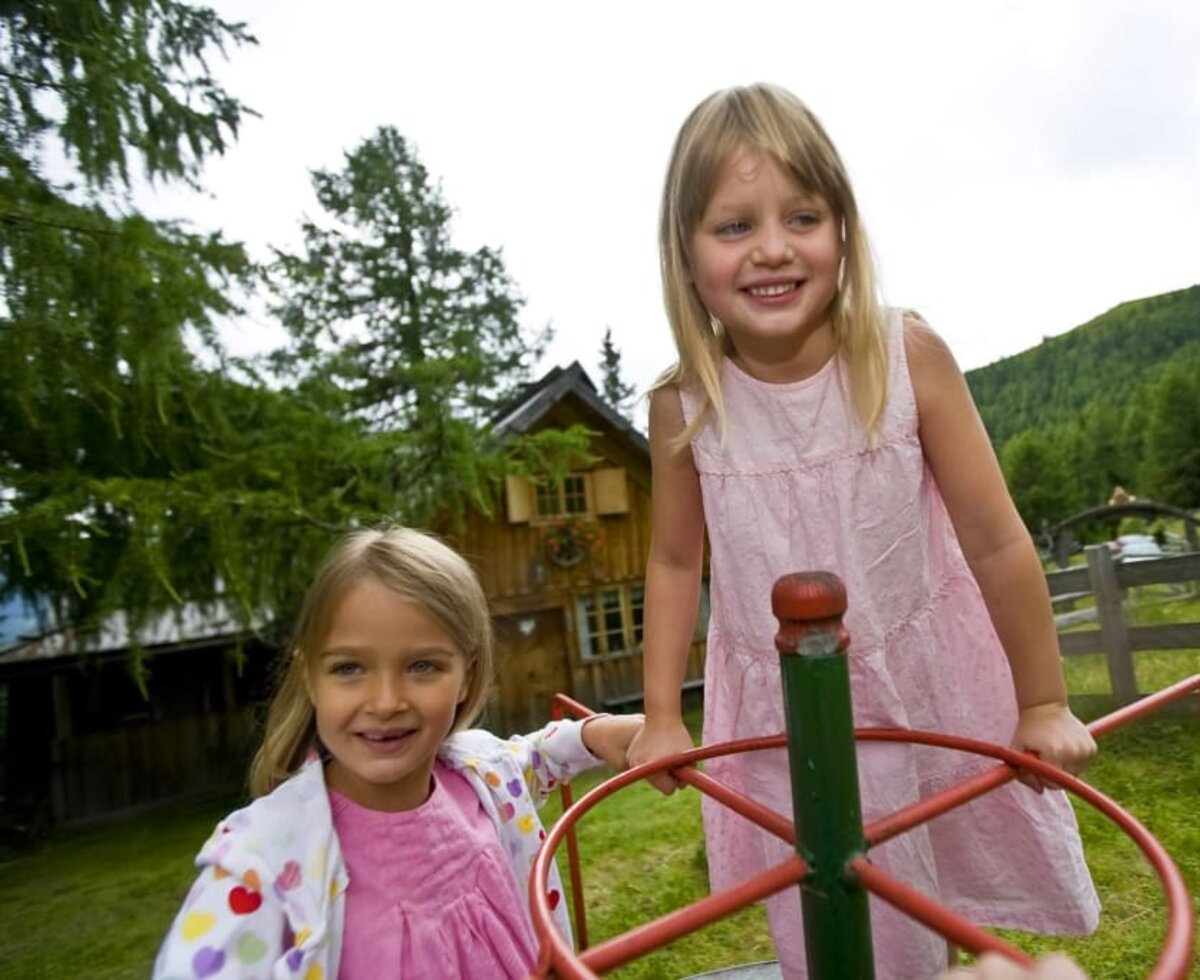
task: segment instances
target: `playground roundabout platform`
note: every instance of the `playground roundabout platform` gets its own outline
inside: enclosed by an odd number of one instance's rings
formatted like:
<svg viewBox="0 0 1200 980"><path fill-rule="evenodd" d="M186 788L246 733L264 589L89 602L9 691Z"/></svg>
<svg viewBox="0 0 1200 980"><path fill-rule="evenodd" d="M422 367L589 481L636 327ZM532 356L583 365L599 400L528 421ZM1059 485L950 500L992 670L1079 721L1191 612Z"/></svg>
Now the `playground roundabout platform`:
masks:
<svg viewBox="0 0 1200 980"><path fill-rule="evenodd" d="M1116 802L1078 778L1033 756L991 743L913 729L853 728L846 656L848 638L841 621L847 605L841 581L829 573L801 573L780 578L772 593L787 721L785 734L704 746L619 773L573 802L569 786L563 786L564 812L545 839L530 878L530 902L540 950L535 977L595 978L783 889L799 886L809 974L814 980L869 980L874 974L867 894L886 901L971 954L994 952L1024 966L1032 966L1031 956L888 874L868 859L869 849L983 795L1027 772L1068 792L1098 810L1132 840L1160 880L1168 920L1160 953L1146 977L1156 980L1187 980L1196 936L1193 903L1175 861L1145 827ZM794 856L732 888L716 893L594 946L589 946L582 876L575 836L576 825L594 806L631 783L664 770L794 846ZM912 742L996 759L998 765L867 825L861 821L855 758L855 741ZM720 756L786 746L791 771L794 821L735 792L694 767L700 762ZM578 951L554 927L547 878L558 847L567 843ZM1098 738L1161 707L1200 691L1198 674L1090 723L1089 732ZM702 973L704 980L773 980L781 975L776 963L753 963ZM554 698L554 716L586 717L592 710L560 694Z"/></svg>

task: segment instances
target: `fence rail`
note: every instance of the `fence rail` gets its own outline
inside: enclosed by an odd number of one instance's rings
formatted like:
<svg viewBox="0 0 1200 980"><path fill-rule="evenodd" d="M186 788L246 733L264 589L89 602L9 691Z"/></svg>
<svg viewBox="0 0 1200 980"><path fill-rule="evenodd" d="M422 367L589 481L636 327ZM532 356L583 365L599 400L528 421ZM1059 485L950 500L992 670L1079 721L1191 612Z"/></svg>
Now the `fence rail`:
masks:
<svg viewBox="0 0 1200 980"><path fill-rule="evenodd" d="M1060 650L1065 657L1099 653L1105 654L1113 696L1122 704L1138 698L1133 653L1143 650L1183 650L1200 648L1200 622L1142 626L1131 625L1125 615L1124 602L1128 588L1164 584L1195 588L1200 581L1200 552L1124 563L1114 561L1113 551L1106 545L1095 545L1085 549L1088 564L1046 574L1052 600L1056 606L1090 596L1095 599L1097 629L1059 633Z"/></svg>

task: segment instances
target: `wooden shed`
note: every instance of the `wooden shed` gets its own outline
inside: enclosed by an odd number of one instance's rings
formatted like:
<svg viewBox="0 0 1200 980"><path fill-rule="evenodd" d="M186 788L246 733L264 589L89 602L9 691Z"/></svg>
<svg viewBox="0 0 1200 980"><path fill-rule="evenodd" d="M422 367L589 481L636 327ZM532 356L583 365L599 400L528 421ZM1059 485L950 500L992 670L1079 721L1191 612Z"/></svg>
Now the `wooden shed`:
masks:
<svg viewBox="0 0 1200 980"><path fill-rule="evenodd" d="M266 637L245 633L222 609L189 605L144 624L136 637L152 669L144 680L146 697L130 675L131 632L122 614L111 616L97 632L82 636L69 628L32 637L0 651L0 830L26 836L42 824L74 824L124 816L169 799L245 786L247 768L257 735L257 711L267 696L274 644Z"/></svg>
<svg viewBox="0 0 1200 980"><path fill-rule="evenodd" d="M556 368L533 384L497 420L497 434L525 433L580 424L595 433L590 446L596 460L559 481L537 483L509 476L501 505L490 517L472 512L463 531L449 536L478 570L494 616L497 640L497 694L486 721L499 732L525 730L545 722L551 696L559 690L598 710L638 706L642 691L642 636L645 567L650 543L650 459L647 438L605 402L577 361L566 368ZM706 616L700 617L687 668L687 686L694 689L702 684Z"/></svg>

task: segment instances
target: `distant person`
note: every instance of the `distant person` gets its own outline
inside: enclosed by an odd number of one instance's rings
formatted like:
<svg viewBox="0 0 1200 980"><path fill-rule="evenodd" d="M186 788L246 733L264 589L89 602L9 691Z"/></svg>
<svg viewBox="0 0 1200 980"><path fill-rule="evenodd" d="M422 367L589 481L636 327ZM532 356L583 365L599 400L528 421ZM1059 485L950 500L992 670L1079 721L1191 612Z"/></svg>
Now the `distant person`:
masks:
<svg viewBox="0 0 1200 980"><path fill-rule="evenodd" d="M531 863L544 831L535 811L554 785L604 761L620 766L641 720L637 715L557 722L531 735L504 740L470 727L485 703L494 664L489 608L470 565L451 549L419 531L396 528L354 532L333 550L308 591L250 780L255 802L222 820L196 859L202 870L162 945L154 969L155 977L292 977L312 979L397 977L525 978L535 964L537 949L526 895ZM556 908L557 925L570 936L564 902ZM562 895L556 873L550 887Z"/></svg>
<svg viewBox="0 0 1200 980"><path fill-rule="evenodd" d="M845 168L820 123L795 96L777 87L761 84L716 92L695 107L677 136L663 191L660 243L664 293L679 360L656 384L650 403L653 532L647 570L644 655L646 723L630 750L632 765L656 760L692 746L681 718L680 687L697 616L706 531L711 555L711 614L708 631L703 740L708 743L779 733L785 725L770 592L778 576L806 569L836 572L847 585L850 669L856 724L934 730L1012 745L1073 772L1081 771L1097 750L1093 738L1069 710L1046 581L1029 535L1015 509L962 375L945 343L917 314L879 306L870 250ZM1098 902L1083 856L1075 818L1064 793L1012 784L871 851L881 867L974 920L1038 932L1091 931L1098 920ZM864 743L857 758L866 820L875 819L992 765L975 757L927 748ZM713 889L725 888L788 857L791 846L705 798L708 861ZM931 976L947 965L946 943L884 903L871 904L879 978ZM708 774L785 814L792 812L786 756L782 750L712 759ZM798 893L790 888L767 902L772 936L787 978L805 975ZM655 784L670 792L675 780L663 773Z"/></svg>

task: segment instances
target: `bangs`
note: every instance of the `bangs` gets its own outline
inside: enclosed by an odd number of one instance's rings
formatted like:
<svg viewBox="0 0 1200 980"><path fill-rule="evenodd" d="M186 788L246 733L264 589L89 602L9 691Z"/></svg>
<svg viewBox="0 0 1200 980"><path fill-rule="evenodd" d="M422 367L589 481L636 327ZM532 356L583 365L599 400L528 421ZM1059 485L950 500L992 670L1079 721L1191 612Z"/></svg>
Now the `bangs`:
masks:
<svg viewBox="0 0 1200 980"><path fill-rule="evenodd" d="M853 216L855 208L842 163L820 123L799 100L785 91L769 85L723 90L698 107L681 135L679 149L680 170L677 181L679 230L685 240L699 223L720 179L722 168L734 154L743 149L762 152L788 172L804 192L819 196L843 219Z"/></svg>

